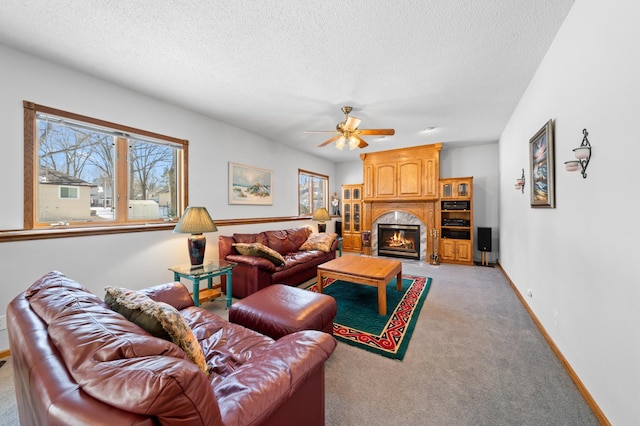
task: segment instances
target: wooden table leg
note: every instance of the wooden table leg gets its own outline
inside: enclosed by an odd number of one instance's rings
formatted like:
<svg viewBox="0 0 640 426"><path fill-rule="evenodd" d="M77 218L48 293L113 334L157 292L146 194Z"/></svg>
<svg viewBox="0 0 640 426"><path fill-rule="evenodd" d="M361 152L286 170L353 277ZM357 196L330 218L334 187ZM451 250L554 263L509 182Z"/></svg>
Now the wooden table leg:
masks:
<svg viewBox="0 0 640 426"><path fill-rule="evenodd" d="M318 292L321 293L323 292L322 271L318 270L317 275L317 284Z"/></svg>
<svg viewBox="0 0 640 426"><path fill-rule="evenodd" d="M386 284L384 281L380 281L377 286L378 288L378 304L379 314L384 316L387 312L386 288Z"/></svg>
<svg viewBox="0 0 640 426"><path fill-rule="evenodd" d="M396 288L398 291L402 291L402 270L400 270L396 278Z"/></svg>

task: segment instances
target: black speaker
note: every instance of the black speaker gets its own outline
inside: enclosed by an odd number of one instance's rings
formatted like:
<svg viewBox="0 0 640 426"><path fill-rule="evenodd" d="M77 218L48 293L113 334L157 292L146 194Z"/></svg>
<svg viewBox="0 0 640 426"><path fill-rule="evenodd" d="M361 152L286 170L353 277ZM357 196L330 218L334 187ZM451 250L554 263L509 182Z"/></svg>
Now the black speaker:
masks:
<svg viewBox="0 0 640 426"><path fill-rule="evenodd" d="M338 220L336 220L335 223L335 233L336 233L338 237L342 237L342 221Z"/></svg>
<svg viewBox="0 0 640 426"><path fill-rule="evenodd" d="M483 227L477 227L477 250L484 252L492 252L492 245L491 228Z"/></svg>

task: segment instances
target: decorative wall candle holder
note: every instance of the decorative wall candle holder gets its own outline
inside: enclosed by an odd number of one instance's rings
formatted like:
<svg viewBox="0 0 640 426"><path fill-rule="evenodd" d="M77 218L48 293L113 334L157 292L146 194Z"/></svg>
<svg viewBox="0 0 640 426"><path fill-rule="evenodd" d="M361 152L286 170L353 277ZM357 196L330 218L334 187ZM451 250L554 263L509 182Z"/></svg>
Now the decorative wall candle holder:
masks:
<svg viewBox="0 0 640 426"><path fill-rule="evenodd" d="M524 193L525 183L525 178L524 169L522 169L522 176L516 180L515 189L517 190L521 190L523 194Z"/></svg>
<svg viewBox="0 0 640 426"><path fill-rule="evenodd" d="M586 179L587 175L586 170L590 160L591 156L591 146L588 140L588 133L585 127L583 130L583 139L580 146L574 149L573 150L576 160L565 161L565 165L566 171L573 172L581 169L582 177Z"/></svg>

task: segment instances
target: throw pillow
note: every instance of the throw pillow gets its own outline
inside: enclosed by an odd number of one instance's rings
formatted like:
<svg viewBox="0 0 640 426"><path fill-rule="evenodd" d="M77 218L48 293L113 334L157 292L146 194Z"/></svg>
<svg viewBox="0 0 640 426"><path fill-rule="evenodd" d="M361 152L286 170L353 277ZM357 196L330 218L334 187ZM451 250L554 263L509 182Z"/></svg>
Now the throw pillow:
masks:
<svg viewBox="0 0 640 426"><path fill-rule="evenodd" d="M235 243L231 245L233 245L240 254L244 255L255 256L265 258L271 261L277 266L283 265L285 261L284 257L279 253L272 249L262 244L258 243Z"/></svg>
<svg viewBox="0 0 640 426"><path fill-rule="evenodd" d="M105 301L113 310L122 314L127 318L156 337L166 338L180 347L187 355L207 376L210 371L202 349L197 340L179 312L175 307L163 302L157 302L145 295L132 290L107 286L106 291Z"/></svg>
<svg viewBox="0 0 640 426"><path fill-rule="evenodd" d="M141 310L141 303L151 300L148 296L135 291L109 286L105 288L106 292L104 300L107 305L114 311L122 315L128 320L134 323L156 337L171 341L171 337L156 318L150 316Z"/></svg>
<svg viewBox="0 0 640 426"><path fill-rule="evenodd" d="M317 234L311 234L305 242L299 249L303 251L314 250L318 250L322 251L326 253L330 252L332 244L337 236L337 234L333 233L330 234L326 233L321 233Z"/></svg>

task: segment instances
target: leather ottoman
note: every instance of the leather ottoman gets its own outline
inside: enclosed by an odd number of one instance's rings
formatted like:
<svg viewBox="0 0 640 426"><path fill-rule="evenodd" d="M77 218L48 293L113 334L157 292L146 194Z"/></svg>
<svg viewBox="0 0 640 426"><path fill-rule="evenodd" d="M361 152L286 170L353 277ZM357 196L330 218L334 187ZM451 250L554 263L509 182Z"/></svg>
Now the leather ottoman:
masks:
<svg viewBox="0 0 640 426"><path fill-rule="evenodd" d="M297 331L306 330L317 330L332 334L333 326L333 320L337 312L337 304L333 297L282 284L273 284L250 295L233 304L229 309L229 321L243 326L276 339Z"/></svg>

